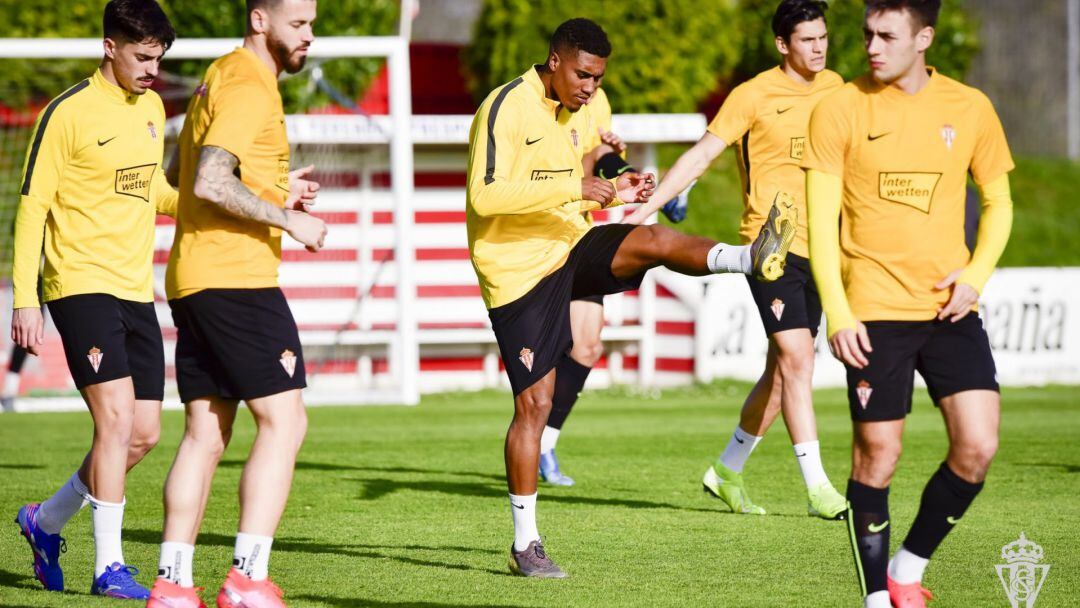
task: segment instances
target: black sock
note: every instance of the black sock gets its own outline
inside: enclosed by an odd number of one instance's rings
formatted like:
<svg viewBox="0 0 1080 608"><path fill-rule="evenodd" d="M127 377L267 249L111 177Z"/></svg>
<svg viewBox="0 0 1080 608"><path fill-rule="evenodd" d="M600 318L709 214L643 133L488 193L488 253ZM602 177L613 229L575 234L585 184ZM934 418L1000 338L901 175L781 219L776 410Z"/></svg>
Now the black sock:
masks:
<svg viewBox="0 0 1080 608"><path fill-rule="evenodd" d="M887 589L886 578L889 557L890 529L888 503L889 488L880 489L874 488L849 479L846 495L850 505L848 520L849 533L858 575L864 596Z"/></svg>
<svg viewBox="0 0 1080 608"><path fill-rule="evenodd" d="M28 351L17 345L12 348L9 365L9 372L19 374L28 355Z"/></svg>
<svg viewBox="0 0 1080 608"><path fill-rule="evenodd" d="M551 411L546 425L556 429L561 429L574 406L592 368L582 365L566 354L556 365L556 379Z"/></svg>
<svg viewBox="0 0 1080 608"><path fill-rule="evenodd" d="M930 479L923 492L918 513L903 545L909 551L923 558L928 559L964 514L983 486L982 482L975 484L965 481L949 468L945 462L940 467Z"/></svg>

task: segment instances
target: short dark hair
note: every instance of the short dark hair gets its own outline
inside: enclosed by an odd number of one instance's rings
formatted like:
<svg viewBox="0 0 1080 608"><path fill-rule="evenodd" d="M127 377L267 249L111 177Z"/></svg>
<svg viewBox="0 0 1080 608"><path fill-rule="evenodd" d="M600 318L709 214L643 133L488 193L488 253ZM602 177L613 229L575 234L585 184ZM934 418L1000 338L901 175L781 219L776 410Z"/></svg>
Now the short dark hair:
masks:
<svg viewBox="0 0 1080 608"><path fill-rule="evenodd" d="M886 11L900 11L907 10L919 30L925 27L936 27L937 22L941 7L941 0L866 0L866 14L870 15Z"/></svg>
<svg viewBox="0 0 1080 608"><path fill-rule="evenodd" d="M609 57L611 50L611 45L604 30L594 21L584 18L574 18L564 22L557 27L550 40L550 51L569 50L582 51L603 58Z"/></svg>
<svg viewBox="0 0 1080 608"><path fill-rule="evenodd" d="M788 42L793 32L799 24L820 19L825 20L825 13L828 7L827 2L816 0L782 0L777 7L772 20L772 30L775 36L779 37Z"/></svg>
<svg viewBox="0 0 1080 608"><path fill-rule="evenodd" d="M156 0L111 0L104 9L103 22L104 37L137 43L151 41L159 43L163 48L169 49L176 38L176 34L166 14Z"/></svg>
<svg viewBox="0 0 1080 608"><path fill-rule="evenodd" d="M246 5L247 13L249 14L256 9L261 8L273 8L280 4L281 0L246 0Z"/></svg>

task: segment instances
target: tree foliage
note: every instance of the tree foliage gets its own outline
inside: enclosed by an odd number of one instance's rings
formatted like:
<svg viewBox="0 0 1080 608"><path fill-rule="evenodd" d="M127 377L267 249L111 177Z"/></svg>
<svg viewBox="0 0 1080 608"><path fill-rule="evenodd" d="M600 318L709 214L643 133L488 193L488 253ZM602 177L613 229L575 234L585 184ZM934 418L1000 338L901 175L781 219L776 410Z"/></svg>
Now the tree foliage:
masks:
<svg viewBox="0 0 1080 608"><path fill-rule="evenodd" d="M105 0L0 0L0 13L6 16L7 37L101 37L101 15ZM54 96L92 71L97 60L8 60L0 72L0 92L5 106L17 107ZM219 37L241 39L246 27L245 0L161 0L180 38ZM319 3L319 16L315 28L317 35L385 35L395 32L398 16L398 0L330 0ZM322 64L325 79L345 95L354 98L361 93L382 64L380 59L329 60ZM287 111L299 111L326 103L328 97L311 86L308 78L292 78L282 88ZM200 77L210 61L170 61L166 55L165 70L196 78ZM315 61L309 60L309 70Z"/></svg>
<svg viewBox="0 0 1080 608"><path fill-rule="evenodd" d="M639 0L632 2L613 0L548 0L540 3L529 0L486 0L474 31L473 42L464 54L470 89L477 100L481 100L494 88L517 77L531 65L543 62L547 56L549 36L561 22L574 17L589 17L605 28L613 48L603 85L621 112L694 112L699 101L715 88L718 75L728 73L735 67L744 38L740 28L730 26L736 16L730 1L668 0Z"/></svg>

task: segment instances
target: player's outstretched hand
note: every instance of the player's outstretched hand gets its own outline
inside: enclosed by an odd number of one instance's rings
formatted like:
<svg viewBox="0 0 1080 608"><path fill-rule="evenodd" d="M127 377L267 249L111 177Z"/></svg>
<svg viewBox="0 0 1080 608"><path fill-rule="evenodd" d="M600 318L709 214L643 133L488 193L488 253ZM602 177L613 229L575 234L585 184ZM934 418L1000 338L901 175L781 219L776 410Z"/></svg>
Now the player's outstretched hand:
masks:
<svg viewBox="0 0 1080 608"><path fill-rule="evenodd" d="M40 346L44 343L44 322L40 307L15 308L12 318L12 331L11 335L12 341L25 349L31 354L38 355Z"/></svg>
<svg viewBox="0 0 1080 608"><path fill-rule="evenodd" d="M627 147L624 141L616 134L612 131L605 131L602 127L598 127L598 132L602 143L611 147L616 154L621 154L625 151Z"/></svg>
<svg viewBox="0 0 1080 608"><path fill-rule="evenodd" d="M655 184L655 176L651 173L640 173L628 171L619 176L616 181L616 187L619 199L625 203L646 203L652 195Z"/></svg>
<svg viewBox="0 0 1080 608"><path fill-rule="evenodd" d="M299 211L309 211L310 206L314 205L320 186L317 182L306 177L314 171L314 165L310 165L292 171L288 173L289 185L289 193L284 208Z"/></svg>
<svg viewBox="0 0 1080 608"><path fill-rule="evenodd" d="M308 251L317 252L323 247L327 232L327 228L323 220L304 212L292 210L286 210L288 220L286 230L292 238L305 245Z"/></svg>
<svg viewBox="0 0 1080 608"><path fill-rule="evenodd" d="M865 353L873 352L865 325L857 320L855 328L842 329L836 332L829 340L830 347L834 357L847 365L861 370L870 363Z"/></svg>
<svg viewBox="0 0 1080 608"><path fill-rule="evenodd" d="M613 201L616 194L614 186L608 181L596 176L587 176L582 179L581 190L582 188L582 199L599 202L602 207L606 207Z"/></svg>
<svg viewBox="0 0 1080 608"><path fill-rule="evenodd" d="M951 297L945 306L938 311L937 320L944 320L948 317L954 323L959 321L967 315L978 302L979 294L973 287L964 283L958 283L957 280L963 269L958 269L949 274L945 279L935 285L935 289L940 291L952 287Z"/></svg>

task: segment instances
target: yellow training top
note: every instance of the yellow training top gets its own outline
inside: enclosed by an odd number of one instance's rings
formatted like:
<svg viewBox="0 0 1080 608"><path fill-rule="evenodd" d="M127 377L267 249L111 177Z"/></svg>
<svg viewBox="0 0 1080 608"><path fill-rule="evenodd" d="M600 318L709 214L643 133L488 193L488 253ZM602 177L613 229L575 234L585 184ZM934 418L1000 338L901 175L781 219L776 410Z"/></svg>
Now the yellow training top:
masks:
<svg viewBox="0 0 1080 608"><path fill-rule="evenodd" d="M952 271L967 267L971 256L964 239L965 191L968 172L981 187L995 181L1014 167L1001 123L989 99L979 91L931 70L929 83L914 96L875 82L866 74L823 100L813 112L803 167L842 178L839 244L844 291L857 320L930 320L948 300L951 291L933 288ZM823 302L827 310L836 303Z"/></svg>
<svg viewBox="0 0 1080 608"><path fill-rule="evenodd" d="M810 85L798 84L778 67L774 67L735 87L709 126L707 130L735 148L739 161L740 175L743 187L744 210L740 227L742 243L750 243L756 238L768 215L777 192L786 192L796 201L799 224L790 252L808 258L804 171L800 168L811 111L820 100L843 85L842 77L829 70L821 71Z"/></svg>
<svg viewBox="0 0 1080 608"><path fill-rule="evenodd" d="M168 185L162 167L165 115L161 99L152 91L136 96L107 81L100 70L51 101L39 115L26 158L16 221L13 276L15 308L38 307L37 278L44 243L43 301L88 293L105 293L131 302L153 302L153 275L152 270L155 216L159 207L164 214L176 206L176 191Z"/></svg>
<svg viewBox="0 0 1080 608"><path fill-rule="evenodd" d="M283 207L288 194L289 150L281 99L275 74L250 50L239 48L212 63L190 102L179 141L180 167L180 200L175 234L166 275L166 290L169 299L183 297L208 288L264 288L277 286L281 252L281 229L233 216L214 203L196 198L192 192L202 146L213 146L225 149L239 159L238 173L242 183L261 199Z"/></svg>
<svg viewBox="0 0 1080 608"><path fill-rule="evenodd" d="M556 101L547 98L544 86L535 68L531 68L520 77L493 91L483 102L471 125L466 205L468 238L471 256L486 306L491 309L519 299L542 279L564 265L570 251L590 227L584 213L599 208L599 203L581 200L582 158L584 147L597 127L587 106L570 113Z"/></svg>

